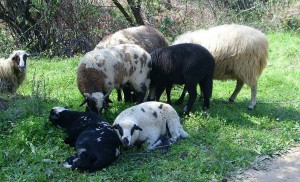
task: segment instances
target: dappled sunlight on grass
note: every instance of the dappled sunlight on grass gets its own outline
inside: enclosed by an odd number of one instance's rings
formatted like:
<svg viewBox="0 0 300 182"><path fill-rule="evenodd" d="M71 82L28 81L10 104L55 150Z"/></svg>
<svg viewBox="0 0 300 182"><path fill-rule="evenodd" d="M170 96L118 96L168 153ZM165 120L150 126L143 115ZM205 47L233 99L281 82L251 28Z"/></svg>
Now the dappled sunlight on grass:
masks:
<svg viewBox="0 0 300 182"><path fill-rule="evenodd" d="M299 45L300 37L289 33L276 33L268 35L270 43L270 64L264 71L258 81L257 107L252 112L247 109L250 102L250 88L245 85L233 104L225 102L234 90L235 81L214 81L214 87L210 110L204 112L201 108L202 104L198 97L189 116L180 119L190 136L172 145L168 153L163 156L160 149L148 152L143 149L131 148L127 150L122 149L121 157L109 167L92 175L63 168L62 164L66 157L73 155L75 151L64 143L65 132L54 127L48 120L50 109L55 106L69 106L71 110L84 111L85 107L78 107L83 99L77 88L76 77L77 67L80 57L63 60L33 60L29 62L30 66L26 80L15 95L8 95L4 97L8 102L8 109L0 112L0 135L2 139L0 143L0 151L3 158L0 158L0 178L9 181L23 180L32 181L168 181L208 181L212 179L221 179L228 176L233 170L249 166L257 156L269 155L289 147L299 142L300 124L300 73L298 68L300 60L295 48L296 44ZM101 116L112 124L118 114L127 108L134 105L117 101L117 94L114 90L110 97L113 102L108 109ZM172 99L173 103L180 97L182 86L172 88ZM173 106L178 112L182 111L184 105ZM162 103L167 100L164 93L161 98ZM199 94L201 89L197 88ZM185 101L189 98L187 94Z"/></svg>

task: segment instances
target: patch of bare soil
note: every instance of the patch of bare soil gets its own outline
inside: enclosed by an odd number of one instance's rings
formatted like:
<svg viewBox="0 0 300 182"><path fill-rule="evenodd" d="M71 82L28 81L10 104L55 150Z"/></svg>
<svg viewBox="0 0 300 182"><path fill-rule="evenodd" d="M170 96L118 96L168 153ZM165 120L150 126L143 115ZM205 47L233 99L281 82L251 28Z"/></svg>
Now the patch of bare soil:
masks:
<svg viewBox="0 0 300 182"><path fill-rule="evenodd" d="M288 153L283 154L280 156L273 159L266 158L262 163L264 163L259 166L252 166L252 168L242 173L235 177L235 179L231 179L230 181L237 182L300 182L300 146L291 149L286 152Z"/></svg>

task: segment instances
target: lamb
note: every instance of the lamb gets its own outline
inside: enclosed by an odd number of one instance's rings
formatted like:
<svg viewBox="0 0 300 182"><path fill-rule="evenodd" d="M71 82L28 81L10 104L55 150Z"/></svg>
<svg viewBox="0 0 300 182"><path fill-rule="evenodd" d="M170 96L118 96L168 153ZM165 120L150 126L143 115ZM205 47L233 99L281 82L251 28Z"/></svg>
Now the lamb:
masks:
<svg viewBox="0 0 300 182"><path fill-rule="evenodd" d="M100 170L112 164L118 157L120 152L119 150L120 142L118 136L110 124L103 119L98 115L94 113L90 112L81 112L71 111L63 107L54 107L50 113L49 120L57 127L65 129L67 136L64 142L71 145L69 146L74 146L78 153L74 155L67 158L63 166L67 168L77 169L81 172L85 171L89 172L93 172L97 170Z"/></svg>
<svg viewBox="0 0 300 182"><path fill-rule="evenodd" d="M168 43L161 32L160 32L156 29L150 26L146 26L142 25L143 26L132 27L121 30L118 31L113 34L109 35L105 37L101 41L95 48L96 49L100 49L118 45L121 44L134 44L138 45L149 53L150 53L156 49L168 46ZM136 100L136 94L134 93L132 88L130 88L130 85L125 85L122 89L124 93L124 98L125 102L135 102ZM118 90L118 101L122 100L122 98L120 90Z"/></svg>
<svg viewBox="0 0 300 182"><path fill-rule="evenodd" d="M143 49L137 45L131 44L123 44L115 46L92 51L87 53L82 59L79 64L77 72L77 82L79 90L85 97L85 101L81 105L87 102L87 110L98 113L102 113L102 109L108 105L108 96L114 88L119 88L129 82L138 95L137 102L140 103L144 101L147 96L147 92L150 82L151 58L149 54Z"/></svg>
<svg viewBox="0 0 300 182"><path fill-rule="evenodd" d="M202 45L209 50L216 60L216 66L214 74L214 79L219 80L236 80L236 86L234 91L228 100L228 101L233 103L245 82L251 89L251 101L248 107L251 111L256 107L257 84L257 80L266 66L267 65L268 51L268 41L265 35L260 31L248 26L234 24L224 25L213 27L207 30L199 30L192 32L188 32L180 36L174 41L173 45L184 43L194 43ZM185 93L183 93L183 98Z"/></svg>
<svg viewBox="0 0 300 182"><path fill-rule="evenodd" d="M7 59L3 58L0 58L0 92L11 93L15 93L19 86L21 85L25 78L26 74L26 70L27 66L26 62L29 55L26 51L22 50L15 50L17 51L13 51Z"/></svg>
<svg viewBox="0 0 300 182"><path fill-rule="evenodd" d="M125 110L118 115L113 124L113 127L117 133L124 147L135 146L140 147L144 142L148 143L147 150L151 150L157 147L163 142L169 144L175 143L177 141L181 138L185 138L188 137L188 133L184 131L182 126L180 123L180 119L173 107L168 104L163 103L159 102L152 101L146 102L136 105ZM164 137L167 133L169 131L171 138L166 142L163 141ZM169 148L166 145L165 148Z"/></svg>
<svg viewBox="0 0 300 182"><path fill-rule="evenodd" d="M158 49L151 53L152 65L150 90L150 94L149 99L159 101L162 92L166 89L167 97L167 102L171 105L170 95L171 89L173 84L184 84L190 95L189 99L183 110L182 114L188 114L190 111L194 103L197 96L197 92L196 88L198 83L203 93L204 100L203 105L203 109L209 109L210 105L210 98L212 95L213 79L213 75L215 67L215 61L213 57L208 50L201 46L196 44L179 44L175 45Z"/></svg>

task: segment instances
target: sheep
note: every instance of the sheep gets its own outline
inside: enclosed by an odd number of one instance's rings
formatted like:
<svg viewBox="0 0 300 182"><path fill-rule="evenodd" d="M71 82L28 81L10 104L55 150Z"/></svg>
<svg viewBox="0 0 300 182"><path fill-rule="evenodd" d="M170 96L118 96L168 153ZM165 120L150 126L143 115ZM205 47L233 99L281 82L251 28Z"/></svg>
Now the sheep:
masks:
<svg viewBox="0 0 300 182"><path fill-rule="evenodd" d="M210 98L212 95L213 79L213 75L215 67L215 61L213 57L209 52L209 51L200 45L194 44L179 44L175 45L158 49L151 53L152 65L150 90L150 94L149 99L159 101L162 92L166 89L167 97L167 102L171 105L170 95L171 89L173 84L184 84L188 91L190 96L188 101L183 110L182 114L188 114L190 111L194 103L197 96L197 89L196 91L197 84L199 84L204 96L203 109L209 109L210 105Z"/></svg>
<svg viewBox="0 0 300 182"><path fill-rule="evenodd" d="M17 51L13 51L7 59L3 58L0 58L0 92L9 93L15 93L19 86L21 85L25 78L26 74L26 70L27 66L26 62L29 55L26 51L22 50L15 50Z"/></svg>
<svg viewBox="0 0 300 182"><path fill-rule="evenodd" d="M142 25L143 26L132 27L120 30L114 33L103 38L100 42L95 48L96 49L100 49L121 44L134 44L138 45L149 53L153 51L158 48L167 47L168 43L166 39L164 38L163 34L156 29L150 26L146 26ZM132 88L130 88L130 85L125 85L122 89L124 94L124 98L125 102L135 102L136 100L136 94L134 93ZM121 101L122 99L121 93L119 89L118 90L118 101Z"/></svg>
<svg viewBox="0 0 300 182"><path fill-rule="evenodd" d="M96 49L100 49L118 45L121 44L134 44L138 45L149 53L158 48L164 47L168 46L168 44L162 33L160 32L156 29L150 26L146 26L142 25L143 26L132 27L120 30L112 34L105 37L101 41L95 48Z"/></svg>
<svg viewBox="0 0 300 182"><path fill-rule="evenodd" d="M267 65L268 51L268 41L265 35L260 31L248 26L233 24L226 24L210 28L207 30L199 30L192 32L188 32L180 36L174 41L173 45L184 43L194 43L202 45L209 50L216 60L216 66L214 74L214 79L219 80L236 80L236 86L234 91L227 101L233 103L245 82L251 89L251 101L249 107L248 105L249 110L253 110L256 106L257 84L257 80L266 66Z"/></svg>
<svg viewBox="0 0 300 182"><path fill-rule="evenodd" d="M54 107L50 113L49 120L57 127L65 129L67 136L64 142L76 148L77 154L74 155L67 158L64 163L64 167L73 169L77 169L81 172L85 171L89 172L93 172L109 166L111 164L117 159L120 153L119 149L120 143L118 136L110 124L103 119L98 115L94 113L88 112L81 112L71 111L63 107Z"/></svg>
<svg viewBox="0 0 300 182"><path fill-rule="evenodd" d="M163 103L159 102L152 101L146 102L133 106L121 112L116 118L113 124L113 127L117 133L122 144L125 147L135 146L140 147L144 142L148 143L147 150L151 150L155 148L163 143L170 144L174 143L180 139L188 137L188 133L184 131L183 127L180 122L180 119L173 107L168 104ZM165 139L164 137L167 133L169 131L171 138L166 141L162 141Z"/></svg>
<svg viewBox="0 0 300 182"><path fill-rule="evenodd" d="M85 96L85 101L81 104L87 103L87 110L98 113L102 113L102 109L107 106L109 93L115 88L119 88L129 82L131 85L138 94L137 102L140 103L144 101L147 96L147 92L150 82L151 58L149 54L143 49L137 45L131 44L123 44L115 46L92 51L87 53L82 59L79 64L77 72L77 82L79 91Z"/></svg>

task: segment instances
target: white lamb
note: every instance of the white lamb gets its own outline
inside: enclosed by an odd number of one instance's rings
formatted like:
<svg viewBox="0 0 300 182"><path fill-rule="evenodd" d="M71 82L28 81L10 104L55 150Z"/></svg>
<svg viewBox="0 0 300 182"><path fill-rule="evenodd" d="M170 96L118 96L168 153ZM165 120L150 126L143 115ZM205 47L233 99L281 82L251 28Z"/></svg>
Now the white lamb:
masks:
<svg viewBox="0 0 300 182"><path fill-rule="evenodd" d="M168 148L170 144L174 143L180 139L188 137L188 133L184 131L182 126L180 122L180 118L174 108L168 104L157 102L151 101L153 102L145 102L135 106L129 108L120 113L115 120L113 124L113 127L116 131L124 147L128 147L133 145L139 147L145 142L148 143L147 150L151 150L164 143L163 138L167 133L168 130L171 138L170 138L165 142Z"/></svg>

